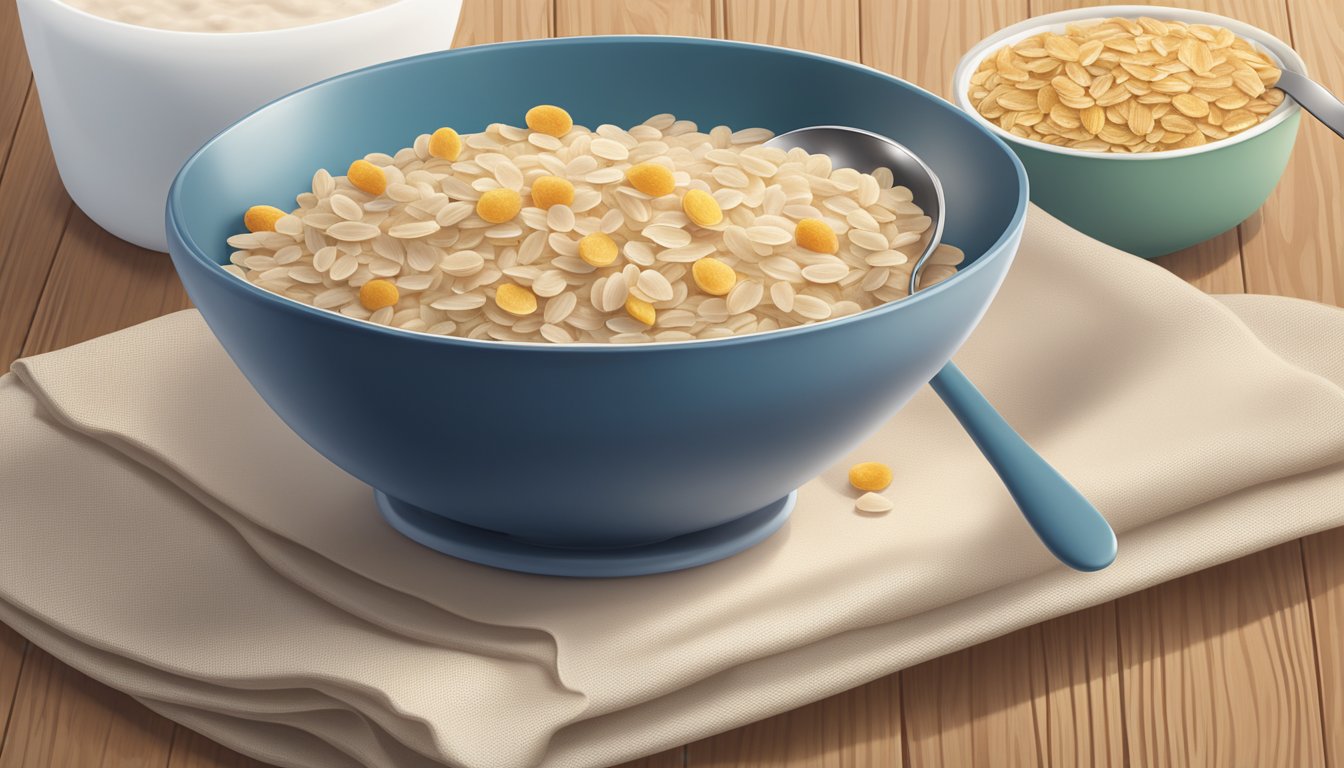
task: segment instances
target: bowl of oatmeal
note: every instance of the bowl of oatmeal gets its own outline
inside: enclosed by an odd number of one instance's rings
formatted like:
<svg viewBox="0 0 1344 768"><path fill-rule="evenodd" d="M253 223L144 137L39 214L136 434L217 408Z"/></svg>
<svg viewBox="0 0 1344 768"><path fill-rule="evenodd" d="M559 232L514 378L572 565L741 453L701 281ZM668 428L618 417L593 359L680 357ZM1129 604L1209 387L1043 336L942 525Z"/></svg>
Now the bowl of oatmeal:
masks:
<svg viewBox="0 0 1344 768"><path fill-rule="evenodd" d="M1266 32L1233 19L1203 12L1148 6L1101 6L1043 15L1000 30L971 48L954 72L955 101L968 114L1009 143L1025 165L1032 180L1032 201L1073 227L1122 250L1150 259L1200 242L1238 225L1265 201L1285 169L1300 124L1300 107L1273 86L1283 68L1305 74L1303 61L1289 45Z"/></svg>
<svg viewBox="0 0 1344 768"><path fill-rule="evenodd" d="M448 554L515 570L579 576L631 575L689 567L731 555L764 539L784 524L799 486L832 464L911 398L955 352L982 316L1012 261L1026 217L1026 173L1002 141L955 107L897 78L857 64L797 51L735 42L667 37L588 37L477 46L374 66L303 89L254 112L207 143L184 165L169 194L168 233L173 264L212 331L271 409L311 446L375 490L370 505L402 533ZM887 174L831 167L828 157L761 148L768 135L819 123L846 125L887 135L918 153L943 180L946 242L965 255L911 297L896 288L927 222ZM798 83L827 84L800 99Z"/></svg>
<svg viewBox="0 0 1344 768"><path fill-rule="evenodd" d="M176 171L196 147L225 126L268 101L304 85L366 65L450 47L461 0L259 0L242 4L228 0L17 0L23 33L59 174L74 202L93 220L114 235L143 247L164 252L163 213L168 188Z"/></svg>
<svg viewBox="0 0 1344 768"><path fill-rule="evenodd" d="M229 274L296 302L402 330L469 338L568 344L690 341L760 333L844 317L908 296L913 271L936 229L910 189L896 184L890 168L836 168L828 155L769 146L772 131L759 127L703 126L664 112L627 128L607 123L590 130L557 105L536 105L512 123L493 122L483 132L462 134L447 125L422 133L394 153L374 152L352 161L344 173L318 169L290 211L266 204L249 205L242 218L244 230L229 237ZM919 289L953 276L964 254L941 242L918 274Z"/></svg>

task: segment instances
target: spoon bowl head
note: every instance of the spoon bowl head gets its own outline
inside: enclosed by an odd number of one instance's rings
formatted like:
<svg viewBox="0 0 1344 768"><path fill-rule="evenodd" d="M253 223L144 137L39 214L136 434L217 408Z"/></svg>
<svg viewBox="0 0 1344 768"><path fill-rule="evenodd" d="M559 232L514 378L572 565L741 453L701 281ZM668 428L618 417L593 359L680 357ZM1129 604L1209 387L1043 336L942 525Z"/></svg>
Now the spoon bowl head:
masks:
<svg viewBox="0 0 1344 768"><path fill-rule="evenodd" d="M892 171L895 185L910 188L914 201L932 221L931 235L911 272L909 293L916 293L920 272L941 241L944 223L944 197L941 182L929 166L909 149L886 137L864 130L842 126L813 126L794 130L772 138L766 145L783 149L801 148L812 154L827 154L835 167L849 167L866 173L883 166Z"/></svg>

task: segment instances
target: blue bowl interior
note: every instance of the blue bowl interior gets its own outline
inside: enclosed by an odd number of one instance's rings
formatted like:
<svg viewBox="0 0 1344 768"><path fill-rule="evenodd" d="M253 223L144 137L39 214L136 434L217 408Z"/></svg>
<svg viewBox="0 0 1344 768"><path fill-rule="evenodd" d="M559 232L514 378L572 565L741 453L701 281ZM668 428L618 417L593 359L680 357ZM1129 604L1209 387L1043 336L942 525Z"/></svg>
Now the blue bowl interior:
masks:
<svg viewBox="0 0 1344 768"><path fill-rule="evenodd" d="M1005 236L1026 205L1025 173L1003 143L950 104L918 88L856 64L791 50L705 39L646 37L600 37L529 41L449 51L393 62L334 78L268 104L214 138L184 166L170 194L169 213L196 253L220 265L228 262L226 238L243 230L241 213L253 204L271 204L289 211L318 167L341 175L351 161L373 151L392 153L411 144L417 135L447 125L463 133L481 131L492 121L521 125L527 109L539 103L559 104L590 129L604 122L628 127L663 111L698 122L704 130L721 123L737 128L760 126L780 132L815 124L848 125L887 135L918 153L942 179L947 205L945 240L968 254L963 269Z"/></svg>

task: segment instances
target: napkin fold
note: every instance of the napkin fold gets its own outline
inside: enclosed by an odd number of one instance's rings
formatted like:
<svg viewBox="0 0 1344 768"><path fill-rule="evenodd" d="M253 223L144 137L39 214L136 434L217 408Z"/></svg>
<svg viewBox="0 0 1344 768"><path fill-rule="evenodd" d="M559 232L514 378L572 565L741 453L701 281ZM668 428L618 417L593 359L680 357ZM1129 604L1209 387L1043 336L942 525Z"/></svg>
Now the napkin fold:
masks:
<svg viewBox="0 0 1344 768"><path fill-rule="evenodd" d="M157 711L260 759L293 766L599 766L647 754L788 709L938 655L1344 521L1344 311L1290 299L1206 296L1161 269L1097 243L1033 208L1020 255L994 305L956 360L1017 429L1100 507L1120 535L1120 556L1109 570L1085 576L1060 567L1040 546L992 472L931 391L922 393L846 459L802 489L791 521L770 540L733 558L689 571L630 579L576 580L514 574L448 558L402 538L378 517L369 489L334 467L285 428L247 384L192 310L19 363L0 386L0 482L0 618L70 664L141 699ZM863 459L893 464L895 512L877 517L855 514L844 468Z"/></svg>

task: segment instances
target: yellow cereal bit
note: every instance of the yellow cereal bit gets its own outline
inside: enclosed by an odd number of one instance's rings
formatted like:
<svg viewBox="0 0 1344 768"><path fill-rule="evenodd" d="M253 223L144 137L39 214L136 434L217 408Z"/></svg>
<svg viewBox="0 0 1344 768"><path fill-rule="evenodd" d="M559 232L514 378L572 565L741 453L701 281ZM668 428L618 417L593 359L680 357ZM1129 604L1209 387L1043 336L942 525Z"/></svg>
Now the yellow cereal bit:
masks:
<svg viewBox="0 0 1344 768"><path fill-rule="evenodd" d="M737 276L734 270L723 262L712 257L706 257L698 260L692 265L692 277L697 286L706 293L715 296L723 296L729 293L737 281Z"/></svg>
<svg viewBox="0 0 1344 768"><path fill-rule="evenodd" d="M496 305L504 311L517 316L524 316L529 315L536 311L538 305L536 296L530 289L514 284L503 284L497 290L495 296Z"/></svg>
<svg viewBox="0 0 1344 768"><path fill-rule="evenodd" d="M652 304L642 300L630 294L625 303L625 308L628 314L633 318L646 325L650 326L654 325L656 318L656 311Z"/></svg>
<svg viewBox="0 0 1344 768"><path fill-rule="evenodd" d="M477 203L476 210L478 216L489 223L498 224L512 220L520 212L522 205L521 197L516 190L505 188L500 188L487 191L483 193Z"/></svg>
<svg viewBox="0 0 1344 768"><path fill-rule="evenodd" d="M383 308L393 306L398 302L400 297L398 289L393 282L383 279L374 279L367 282L360 288L359 295L360 302L364 308L370 311L376 311Z"/></svg>
<svg viewBox="0 0 1344 768"><path fill-rule="evenodd" d="M540 177L532 183L531 194L533 203L537 208L548 209L555 205L569 205L573 203L575 193L575 189L572 183L566 179L555 176L548 175Z"/></svg>
<svg viewBox="0 0 1344 768"><path fill-rule="evenodd" d="M573 120L567 111L559 107L551 105L539 105L529 110L525 116L525 123L531 130L556 137L561 137L568 133L573 126Z"/></svg>
<svg viewBox="0 0 1344 768"><path fill-rule="evenodd" d="M444 127L438 129L431 135L428 148L430 155L436 158L454 161L458 158L463 146L462 140L458 133L452 128Z"/></svg>
<svg viewBox="0 0 1344 768"><path fill-rule="evenodd" d="M610 265L617 259L618 249L616 244L609 235L601 232L594 232L583 237L578 244L578 252L581 259L585 262L596 267L604 267Z"/></svg>
<svg viewBox="0 0 1344 768"><path fill-rule="evenodd" d="M365 160L361 159L353 162L347 172L347 177L351 184L362 191L375 196L382 195L387 189L387 178L385 172L379 167Z"/></svg>
<svg viewBox="0 0 1344 768"><path fill-rule="evenodd" d="M721 207L712 195L704 191L696 189L689 191L683 196L682 203L683 210L689 219L697 225L704 227L715 226L723 221L723 213Z"/></svg>
<svg viewBox="0 0 1344 768"><path fill-rule="evenodd" d="M797 244L801 247L811 251L819 253L834 254L838 252L838 240L835 232L828 224L819 219L806 218L799 221L796 226L795 237Z"/></svg>
<svg viewBox="0 0 1344 768"><path fill-rule="evenodd" d="M869 492L876 492L884 490L891 484L893 477L891 469L885 464L878 462L864 462L855 465L849 469L848 477L850 484L856 489Z"/></svg>
<svg viewBox="0 0 1344 768"><path fill-rule="evenodd" d="M658 197L672 193L675 185L672 171L665 166L650 162L644 162L632 166L628 169L626 175L627 179L637 190L653 197Z"/></svg>
<svg viewBox="0 0 1344 768"><path fill-rule="evenodd" d="M249 208L244 215L244 223L249 232L274 231L276 222L286 214L283 210L267 205L257 205Z"/></svg>

